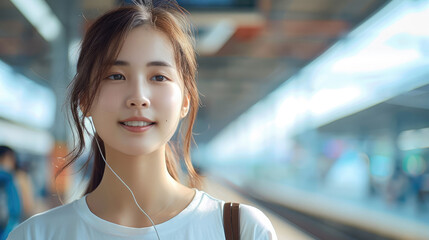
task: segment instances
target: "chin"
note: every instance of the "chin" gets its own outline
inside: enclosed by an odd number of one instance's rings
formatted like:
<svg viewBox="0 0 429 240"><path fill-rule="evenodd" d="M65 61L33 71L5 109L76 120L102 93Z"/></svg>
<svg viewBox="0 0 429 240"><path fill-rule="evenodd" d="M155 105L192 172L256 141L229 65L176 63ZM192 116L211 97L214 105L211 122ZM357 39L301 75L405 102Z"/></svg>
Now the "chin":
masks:
<svg viewBox="0 0 429 240"><path fill-rule="evenodd" d="M127 155L132 156L137 156L148 155L157 151L158 150L160 150L161 146L149 145L140 144L138 146L137 144L133 145L123 146L123 148L117 150Z"/></svg>

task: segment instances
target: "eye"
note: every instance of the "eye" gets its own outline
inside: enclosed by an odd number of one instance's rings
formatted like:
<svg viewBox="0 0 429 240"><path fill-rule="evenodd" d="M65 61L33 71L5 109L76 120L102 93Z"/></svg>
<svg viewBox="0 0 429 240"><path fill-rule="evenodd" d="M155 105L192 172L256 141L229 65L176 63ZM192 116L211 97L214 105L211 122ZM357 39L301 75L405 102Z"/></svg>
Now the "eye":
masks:
<svg viewBox="0 0 429 240"><path fill-rule="evenodd" d="M165 76L161 75L156 75L154 76L150 79L158 82L162 82L168 80Z"/></svg>
<svg viewBox="0 0 429 240"><path fill-rule="evenodd" d="M113 74L109 76L108 75L107 79L114 80L125 80L125 77L121 74Z"/></svg>

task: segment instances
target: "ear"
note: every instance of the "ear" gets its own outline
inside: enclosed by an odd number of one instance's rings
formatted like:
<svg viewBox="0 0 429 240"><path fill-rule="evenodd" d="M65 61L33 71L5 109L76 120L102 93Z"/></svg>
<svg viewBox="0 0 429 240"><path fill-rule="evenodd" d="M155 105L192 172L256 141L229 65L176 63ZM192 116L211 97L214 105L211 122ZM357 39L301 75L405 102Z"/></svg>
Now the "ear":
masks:
<svg viewBox="0 0 429 240"><path fill-rule="evenodd" d="M186 117L187 113L188 114L190 106L190 98L189 94L185 94L182 105L180 117L182 118Z"/></svg>

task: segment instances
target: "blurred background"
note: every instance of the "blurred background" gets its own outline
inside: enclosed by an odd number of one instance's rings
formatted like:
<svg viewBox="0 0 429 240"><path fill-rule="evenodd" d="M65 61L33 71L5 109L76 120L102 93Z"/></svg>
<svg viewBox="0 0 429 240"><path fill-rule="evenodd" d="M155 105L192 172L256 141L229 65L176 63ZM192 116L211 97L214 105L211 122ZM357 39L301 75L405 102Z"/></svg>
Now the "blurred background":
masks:
<svg viewBox="0 0 429 240"><path fill-rule="evenodd" d="M203 175L207 176L206 191L219 198L243 202L259 207L270 217L280 239L429 239L429 0L183 0L178 2L189 11L196 31L199 70L198 83L203 106L200 110L195 129L197 146L193 150L193 161ZM80 171L86 155L54 181L54 176L73 144L72 133L65 117L64 99L67 87L74 75L80 42L85 31L97 17L125 1L115 0L0 0L0 144L12 148L0 148L0 226L3 234L30 216L80 197L90 173Z"/></svg>

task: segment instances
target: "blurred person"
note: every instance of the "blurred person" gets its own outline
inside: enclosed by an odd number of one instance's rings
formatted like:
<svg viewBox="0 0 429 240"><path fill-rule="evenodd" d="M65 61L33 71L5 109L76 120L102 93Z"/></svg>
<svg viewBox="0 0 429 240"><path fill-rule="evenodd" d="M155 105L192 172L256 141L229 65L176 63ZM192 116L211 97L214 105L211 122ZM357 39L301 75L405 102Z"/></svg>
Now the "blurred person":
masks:
<svg viewBox="0 0 429 240"><path fill-rule="evenodd" d="M1 231L2 231L0 239L5 239L6 234L16 225L22 220L33 214L34 201L31 181L25 171L19 170L14 150L6 146L0 146L0 189L2 196L2 202L0 203L1 211L0 221L1 223Z"/></svg>
<svg viewBox="0 0 429 240"><path fill-rule="evenodd" d="M420 203L419 207L421 211L422 212L426 215L429 209L429 173L427 173L423 175L422 186L419 192L418 196Z"/></svg>
<svg viewBox="0 0 429 240"><path fill-rule="evenodd" d="M190 157L190 146L192 139L192 129L199 105L199 98L195 80L197 67L192 33L186 18L186 12L173 1L157 1L154 7L150 1L131 6L114 9L96 20L84 37L77 66L77 73L71 85L69 100L73 121L78 133L78 145L71 153L71 159L62 169L73 163L82 153L85 145L84 138L85 131L93 136L91 155L87 162L93 161L93 171L84 195L79 199L30 218L10 233L9 239L154 239L199 240L224 239L223 212L225 202L215 198L199 189L202 178L194 169ZM239 207L239 231L242 239L250 240L255 239L261 240L278 239L269 219L257 208L242 203ZM173 145L179 146L187 169L189 184L183 185L179 179L180 159ZM181 124L178 136L181 140L177 145L170 141L182 120L187 124ZM89 123L92 133L86 128L85 122Z"/></svg>
<svg viewBox="0 0 429 240"><path fill-rule="evenodd" d="M35 201L33 187L31 180L28 174L23 170L18 167L18 163L16 159L16 154L10 147L4 146L0 146L0 166L6 171L12 174L14 177L22 203L22 217L25 219L31 216L36 213L35 210Z"/></svg>
<svg viewBox="0 0 429 240"><path fill-rule="evenodd" d="M406 202L407 195L408 189L412 188L411 187L411 183L409 179L404 173L402 170L402 166L396 164L392 175L388 180L386 186L382 186L378 188L385 187L382 192L382 196L389 205L400 205Z"/></svg>
<svg viewBox="0 0 429 240"><path fill-rule="evenodd" d="M21 204L17 190L15 184L13 180L13 175L7 172L0 168L0 240L4 240L8 234L13 228L16 225L20 222Z"/></svg>

